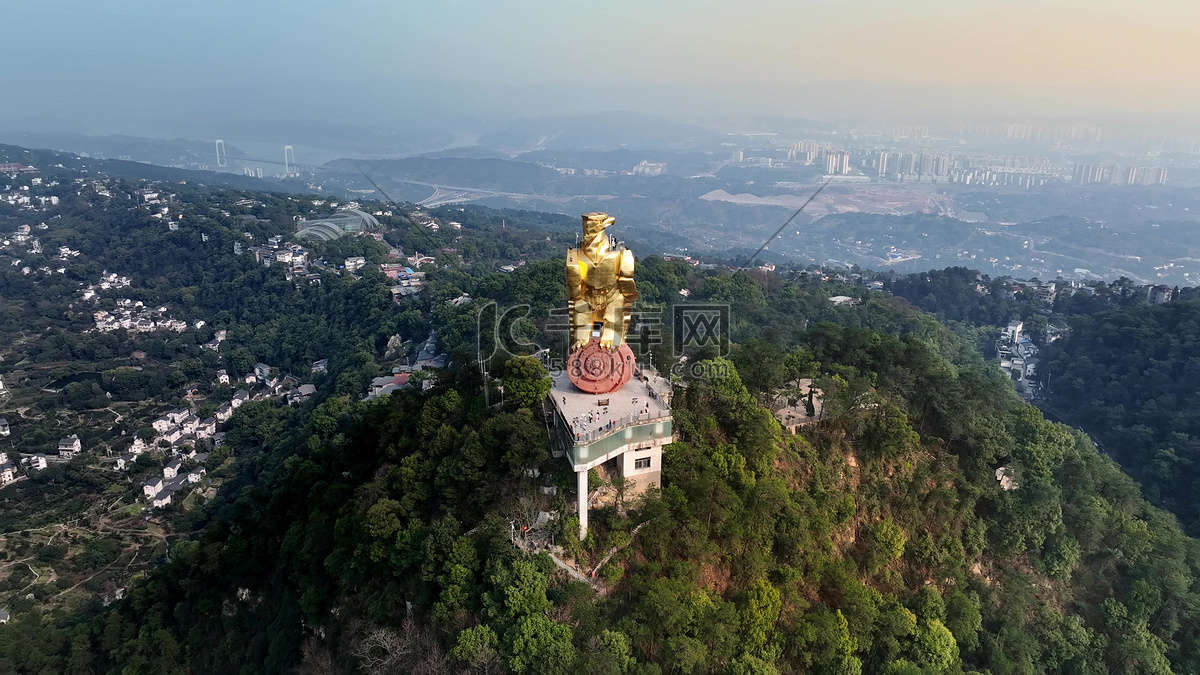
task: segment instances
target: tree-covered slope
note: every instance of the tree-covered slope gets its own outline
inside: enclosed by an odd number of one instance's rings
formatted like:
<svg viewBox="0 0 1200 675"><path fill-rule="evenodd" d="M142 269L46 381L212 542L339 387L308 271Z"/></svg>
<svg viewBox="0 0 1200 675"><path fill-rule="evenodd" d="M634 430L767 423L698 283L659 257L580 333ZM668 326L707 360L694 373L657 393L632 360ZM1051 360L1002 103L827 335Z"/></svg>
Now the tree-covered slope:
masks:
<svg viewBox="0 0 1200 675"><path fill-rule="evenodd" d="M217 498L209 525L192 541L174 545L170 563L135 586L123 602L62 618L25 619L0 629L4 667L25 671L160 672L282 672L298 665L305 672L678 672L783 673L866 672L1196 672L1197 544L1180 533L1172 517L1146 504L1130 480L1081 436L1041 418L952 336L928 319L886 303L871 302L835 323L823 323L800 335L801 349L825 376L827 422L786 437L732 368L715 361L712 378L692 381L675 399L680 440L666 452L662 489L626 507L596 508L590 539L578 543L563 495L546 507L562 513L557 542L589 566L614 547L618 551L599 572L607 590L602 596L558 571L547 557L522 555L509 544L510 525L531 517L529 466L566 473L551 457L539 409L484 409L477 379L464 376L432 394L400 393L370 404L332 397L313 409L283 409L255 403L237 417L229 438L243 478ZM997 466L1008 466L1020 488L1005 492L993 476Z"/></svg>
<svg viewBox="0 0 1200 675"><path fill-rule="evenodd" d="M1176 302L1163 305L1140 305L1118 308L1075 318L1069 336L1052 347L1046 372L1049 379L1051 402L1094 433L1103 446L1141 484L1150 499L1178 515L1188 532L1200 534L1200 393L1200 302Z"/></svg>

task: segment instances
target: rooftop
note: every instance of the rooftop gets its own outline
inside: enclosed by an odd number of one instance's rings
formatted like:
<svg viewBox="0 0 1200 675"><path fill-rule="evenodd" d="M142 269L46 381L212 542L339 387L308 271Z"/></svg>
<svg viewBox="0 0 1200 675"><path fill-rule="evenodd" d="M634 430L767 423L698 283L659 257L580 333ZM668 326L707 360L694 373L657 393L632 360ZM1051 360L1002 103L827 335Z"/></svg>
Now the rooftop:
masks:
<svg viewBox="0 0 1200 675"><path fill-rule="evenodd" d="M669 404L672 388L669 381L649 371L639 371L633 378L617 391L606 394L588 394L577 389L564 371L552 377L553 385L550 394L559 413L580 437L579 442L591 442L627 426L671 416L671 409ZM605 428L610 421L616 423L610 428Z"/></svg>
<svg viewBox="0 0 1200 675"><path fill-rule="evenodd" d="M379 229L380 225L372 215L356 209L346 209L330 216L308 220L302 220L297 223L298 231L296 237L325 240L332 240L348 234Z"/></svg>

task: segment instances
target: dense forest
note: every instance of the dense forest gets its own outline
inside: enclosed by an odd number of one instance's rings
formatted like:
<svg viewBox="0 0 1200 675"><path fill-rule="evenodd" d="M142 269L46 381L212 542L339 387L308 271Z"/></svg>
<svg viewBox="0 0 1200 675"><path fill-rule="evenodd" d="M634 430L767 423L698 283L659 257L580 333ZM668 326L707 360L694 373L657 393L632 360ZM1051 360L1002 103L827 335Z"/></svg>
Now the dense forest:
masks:
<svg viewBox="0 0 1200 675"><path fill-rule="evenodd" d="M545 372L532 358L498 354L486 380L475 360L480 311L489 302L530 305L526 335L550 346L553 310L563 296L560 252L574 236L554 217L523 226L520 214L467 209L446 214L464 223L463 241L393 222L386 243L439 252L424 295L408 304L393 304L376 272L329 278L318 287L285 283L279 273L220 252L220 266L206 263L199 243L151 222L112 223L116 235L97 232L103 221L77 214L70 230L50 230L77 248L102 235L127 238L89 250L97 265L135 265L148 300L169 301L229 328L231 346L205 368L263 358L290 369L331 353L330 375L310 402L290 407L269 400L242 405L227 427L228 480L172 540L161 565L132 584L123 600L49 613L22 611L0 629L0 671L47 673L299 672L730 673L1160 673L1200 671L1200 547L1082 434L1044 419L965 338L904 301L821 280L819 275L730 272L644 256L637 271L639 289L648 307L667 308L682 297L730 307L730 339L688 355L710 365L679 381L674 406L677 441L666 449L660 488L594 508L588 537L578 540L570 469L552 453L544 411L536 395ZM430 390L405 389L378 400L360 400L364 379L382 370L391 335L415 340L433 329L451 359ZM788 436L770 414L775 395L800 376L814 378L824 393L824 420ZM38 310L56 297L47 288L5 275L1 292L21 299L17 313L61 334L59 349L71 349L85 318ZM554 534L558 555L596 573L595 583L578 582L545 553L527 553L512 544L517 532L534 524ZM256 227L285 232L293 205L286 196L254 195ZM663 369L672 363L668 320L647 348ZM197 200L238 201L245 194L197 191ZM494 271L501 255L527 262L508 275ZM351 244L376 261L383 252L371 238ZM857 306L832 306L830 295L860 297ZM499 386L512 393L500 403L484 393Z"/></svg>
<svg viewBox="0 0 1200 675"><path fill-rule="evenodd" d="M965 268L949 268L895 278L888 283L888 289L952 325L962 334L976 338L984 354L990 352L997 328L1012 320L1022 320L1033 341L1046 349L1038 372L1048 391L1039 405L1090 433L1140 484L1147 499L1178 516L1188 534L1200 534L1200 502L1197 498L1200 423L1194 413L1200 382L1195 369L1200 308L1194 288L1179 289L1176 300L1165 305L1148 304L1145 289L1127 279L1089 284L1084 294L1062 282L1053 304L1038 299L1031 285L1006 278L994 279ZM1049 341L1044 330L1049 323L1061 327L1062 340Z"/></svg>
<svg viewBox="0 0 1200 675"><path fill-rule="evenodd" d="M1191 535L1200 534L1200 382L1200 302L1175 302L1163 305L1145 305L1113 309L1073 319L1069 336L1052 347L1049 356L1048 376L1052 403L1072 420L1090 430L1108 451L1139 481L1149 498L1177 515Z"/></svg>
<svg viewBox="0 0 1200 675"><path fill-rule="evenodd" d="M298 664L307 672L662 672L1189 672L1197 670L1197 544L1139 496L1137 487L1083 437L1043 419L959 339L929 319L891 302L876 300L786 338L746 336L735 349L799 353L826 381L828 421L785 437L733 366L715 379L692 381L676 400L680 439L666 454L662 489L621 509L602 508L586 541L571 541L572 522L560 502L559 540L583 561L618 548L603 570L604 594L568 579L544 556L525 556L509 543L509 522L522 518L531 465L555 472L538 408L484 409L478 378L467 371L428 394L400 393L370 404L335 396L308 410L249 405L228 433L241 475L211 506L209 522L193 540L175 544L170 561L108 610L96 607L56 621L25 619L0 630L7 665L21 671L128 672L280 672ZM716 292L737 288L762 299L762 313L806 293L789 282L772 288L746 275L713 274L698 282ZM993 475L997 466L1008 466L1020 487L1003 491ZM796 319L781 314L760 329L775 332Z"/></svg>

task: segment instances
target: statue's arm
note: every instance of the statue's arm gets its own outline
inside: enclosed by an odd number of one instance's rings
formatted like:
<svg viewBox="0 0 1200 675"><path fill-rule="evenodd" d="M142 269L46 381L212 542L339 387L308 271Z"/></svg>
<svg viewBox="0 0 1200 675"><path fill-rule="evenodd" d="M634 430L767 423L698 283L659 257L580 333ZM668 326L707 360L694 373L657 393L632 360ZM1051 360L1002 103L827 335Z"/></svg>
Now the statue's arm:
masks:
<svg viewBox="0 0 1200 675"><path fill-rule="evenodd" d="M631 307L633 302L638 299L638 295L634 279L635 263L634 257L632 251L625 249L621 254L618 275L618 287L621 293L626 298L626 307Z"/></svg>

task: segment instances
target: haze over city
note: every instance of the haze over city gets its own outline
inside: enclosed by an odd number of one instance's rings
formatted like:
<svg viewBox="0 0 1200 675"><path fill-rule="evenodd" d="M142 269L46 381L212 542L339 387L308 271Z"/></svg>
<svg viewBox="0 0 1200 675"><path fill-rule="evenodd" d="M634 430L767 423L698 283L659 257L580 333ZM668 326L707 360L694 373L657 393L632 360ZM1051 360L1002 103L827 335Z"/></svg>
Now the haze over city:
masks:
<svg viewBox="0 0 1200 675"><path fill-rule="evenodd" d="M1020 115L1049 118L1082 116L1150 127L1193 124L1200 99L1200 6L1187 1L929 2L639 2L579 3L531 2L218 2L171 4L138 0L117 4L53 1L8 6L0 37L22 64L0 75L0 82L18 93L0 113L0 122L66 126L92 133L181 136L205 123L233 119L309 119L381 125L427 124L439 129L478 130L501 118L623 109L695 119L727 114L896 121L907 116Z"/></svg>

